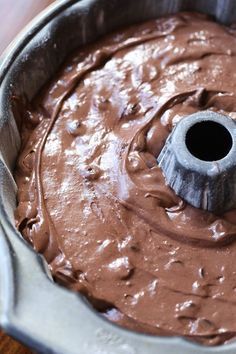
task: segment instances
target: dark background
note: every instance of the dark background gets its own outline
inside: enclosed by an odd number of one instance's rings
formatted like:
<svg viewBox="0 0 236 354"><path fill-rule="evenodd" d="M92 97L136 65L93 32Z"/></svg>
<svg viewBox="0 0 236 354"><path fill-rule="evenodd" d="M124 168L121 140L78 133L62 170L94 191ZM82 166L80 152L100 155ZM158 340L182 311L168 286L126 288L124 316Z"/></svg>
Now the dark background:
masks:
<svg viewBox="0 0 236 354"><path fill-rule="evenodd" d="M42 10L47 6L55 0L0 0L0 15L1 19L0 38L0 56L4 50L7 46L27 23ZM0 330L0 354L31 354L31 351L9 337L7 336Z"/></svg>

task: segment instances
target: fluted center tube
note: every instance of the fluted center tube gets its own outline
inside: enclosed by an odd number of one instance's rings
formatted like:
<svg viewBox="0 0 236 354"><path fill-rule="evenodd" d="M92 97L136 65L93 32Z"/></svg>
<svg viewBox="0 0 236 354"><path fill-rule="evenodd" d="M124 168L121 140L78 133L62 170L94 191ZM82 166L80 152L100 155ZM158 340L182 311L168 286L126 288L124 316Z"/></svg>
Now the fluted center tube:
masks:
<svg viewBox="0 0 236 354"><path fill-rule="evenodd" d="M209 111L203 111L191 115L182 119L173 130L167 140L165 145L157 159L159 166L162 170L168 185L174 189L175 193L181 197L190 204L196 207L211 211L215 213L220 213L236 207L236 122L232 119L224 115Z"/></svg>

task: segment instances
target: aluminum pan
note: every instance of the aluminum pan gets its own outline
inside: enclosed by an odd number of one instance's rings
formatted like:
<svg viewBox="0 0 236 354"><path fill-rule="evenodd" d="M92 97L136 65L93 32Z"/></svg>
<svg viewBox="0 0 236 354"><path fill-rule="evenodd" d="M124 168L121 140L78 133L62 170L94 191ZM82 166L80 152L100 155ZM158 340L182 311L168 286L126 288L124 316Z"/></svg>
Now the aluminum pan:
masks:
<svg viewBox="0 0 236 354"><path fill-rule="evenodd" d="M226 23L236 20L236 5L234 0L202 0L198 1L164 0L64 0L53 5L30 24L8 49L0 67L0 221L0 324L10 334L42 353L73 354L155 354L196 354L219 353L236 354L236 343L214 348L207 348L176 337L165 338L133 333L108 322L95 313L82 297L60 287L52 282L45 263L42 258L32 251L14 227L14 210L16 203L16 186L11 174L20 144L20 138L14 118L11 103L12 95L26 96L31 100L46 81L54 74L70 51L121 25L129 24L181 10L196 10L215 15L219 21Z"/></svg>

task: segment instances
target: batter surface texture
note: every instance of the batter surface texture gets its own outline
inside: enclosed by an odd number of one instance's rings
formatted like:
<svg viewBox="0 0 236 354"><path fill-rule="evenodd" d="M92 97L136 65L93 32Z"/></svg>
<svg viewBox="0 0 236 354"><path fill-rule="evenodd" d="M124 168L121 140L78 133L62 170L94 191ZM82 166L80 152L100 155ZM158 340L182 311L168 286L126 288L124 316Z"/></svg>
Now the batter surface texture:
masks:
<svg viewBox="0 0 236 354"><path fill-rule="evenodd" d="M85 295L97 310L110 320L127 328L147 333L165 335L179 335L209 345L224 343L236 335L236 210L231 211L219 216L189 206L167 186L156 160L169 134L178 121L195 112L202 110L212 110L236 118L236 33L233 27L224 27L203 15L187 13L181 13L123 29L79 50L65 65L63 69L26 109L21 130L22 146L15 173L16 180L19 188L16 215L18 229L33 246L36 251L44 255L56 281Z"/></svg>

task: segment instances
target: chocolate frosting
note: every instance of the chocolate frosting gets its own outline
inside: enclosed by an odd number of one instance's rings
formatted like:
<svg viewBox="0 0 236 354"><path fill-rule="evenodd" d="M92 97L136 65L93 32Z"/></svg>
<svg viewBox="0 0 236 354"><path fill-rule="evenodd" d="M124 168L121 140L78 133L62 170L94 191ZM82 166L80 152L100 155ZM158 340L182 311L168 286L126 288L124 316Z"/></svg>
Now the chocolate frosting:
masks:
<svg viewBox="0 0 236 354"><path fill-rule="evenodd" d="M22 146L15 173L16 180L19 188L16 215L18 229L37 251L44 255L57 282L85 295L97 310L110 320L127 328L147 333L163 335L179 335L209 345L224 343L236 335L236 232L236 211L232 210L222 215L217 215L191 207L178 197L166 184L156 160L171 130L179 120L192 113L208 109L236 118L236 50L236 33L233 26L225 27L200 14L181 13L123 29L79 50L65 65L63 69L25 110L23 125L21 130Z"/></svg>

